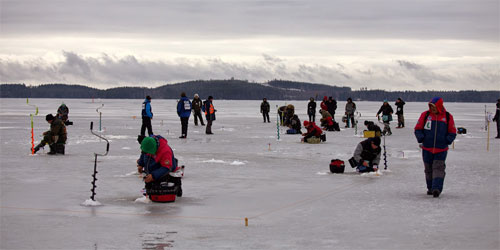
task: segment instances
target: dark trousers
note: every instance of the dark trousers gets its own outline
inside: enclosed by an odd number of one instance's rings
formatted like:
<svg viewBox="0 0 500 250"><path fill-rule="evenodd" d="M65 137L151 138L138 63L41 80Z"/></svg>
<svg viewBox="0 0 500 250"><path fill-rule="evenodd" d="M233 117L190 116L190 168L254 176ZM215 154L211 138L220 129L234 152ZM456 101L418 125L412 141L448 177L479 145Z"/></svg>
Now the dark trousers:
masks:
<svg viewBox="0 0 500 250"><path fill-rule="evenodd" d="M406 126L404 124L404 115L402 114L397 114L398 118L398 127L402 127Z"/></svg>
<svg viewBox="0 0 500 250"><path fill-rule="evenodd" d="M263 117L264 121L265 122L266 122L266 118L267 118L267 122L270 123L269 112L262 112Z"/></svg>
<svg viewBox="0 0 500 250"><path fill-rule="evenodd" d="M315 122L315 114L308 114L309 118L309 122Z"/></svg>
<svg viewBox="0 0 500 250"><path fill-rule="evenodd" d="M500 123L497 119L496 123L497 125L497 134L496 138L500 138Z"/></svg>
<svg viewBox="0 0 500 250"><path fill-rule="evenodd" d="M151 118L146 116L143 116L142 118L141 135L145 136L145 131L147 127L148 133L148 135L153 135L152 127L151 122Z"/></svg>
<svg viewBox="0 0 500 250"><path fill-rule="evenodd" d="M445 162L447 155L447 151L442 152L434 154L426 150L422 150L423 152L423 158L425 169L424 171L425 173L427 188L429 191L438 190L441 192L443 188L445 175L445 170L446 166Z"/></svg>
<svg viewBox="0 0 500 250"><path fill-rule="evenodd" d="M181 117L180 120L181 120L181 124L182 136L187 136L188 125L189 117Z"/></svg>
<svg viewBox="0 0 500 250"><path fill-rule="evenodd" d="M196 127L198 124L198 118L200 121L201 125L205 126L203 125L205 125L201 114L201 111L194 111L194 122Z"/></svg>
<svg viewBox="0 0 500 250"><path fill-rule="evenodd" d="M212 120L207 120L206 129L206 134L212 134L211 125L212 127Z"/></svg>
<svg viewBox="0 0 500 250"><path fill-rule="evenodd" d="M347 114L347 121L346 126L347 128L352 127L354 127L355 123L354 116L354 114Z"/></svg>

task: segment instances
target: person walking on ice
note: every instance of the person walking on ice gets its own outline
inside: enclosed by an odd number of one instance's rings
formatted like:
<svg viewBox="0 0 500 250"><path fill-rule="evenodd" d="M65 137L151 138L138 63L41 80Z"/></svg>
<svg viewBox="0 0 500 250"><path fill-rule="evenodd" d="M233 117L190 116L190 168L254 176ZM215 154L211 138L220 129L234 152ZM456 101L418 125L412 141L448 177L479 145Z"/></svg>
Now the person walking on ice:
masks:
<svg viewBox="0 0 500 250"><path fill-rule="evenodd" d="M422 154L425 170L425 175L427 187L427 194L437 198L443 190L446 164L445 163L449 145L453 142L456 137L456 130L453 117L450 113L447 112L443 105L443 99L439 97L434 97L428 104L430 110L422 112L414 130L415 136L422 149Z"/></svg>
<svg viewBox="0 0 500 250"><path fill-rule="evenodd" d="M144 136L146 128L147 128L149 136L153 135L151 120L153 119L153 115L151 105L151 98L148 94L145 99L142 105L142 117L141 136Z"/></svg>
<svg viewBox="0 0 500 250"><path fill-rule="evenodd" d="M186 97L186 93L182 91L181 95L181 99L178 101L177 108L177 113L180 118L181 122L181 135L179 138L183 139L187 138L188 125L189 119L191 113L192 107L191 101Z"/></svg>
<svg viewBox="0 0 500 250"><path fill-rule="evenodd" d="M269 113L270 109L270 105L267 100L267 98L263 98L263 100L260 107L260 112L262 113L264 121L265 124L267 118L267 122L270 123Z"/></svg>

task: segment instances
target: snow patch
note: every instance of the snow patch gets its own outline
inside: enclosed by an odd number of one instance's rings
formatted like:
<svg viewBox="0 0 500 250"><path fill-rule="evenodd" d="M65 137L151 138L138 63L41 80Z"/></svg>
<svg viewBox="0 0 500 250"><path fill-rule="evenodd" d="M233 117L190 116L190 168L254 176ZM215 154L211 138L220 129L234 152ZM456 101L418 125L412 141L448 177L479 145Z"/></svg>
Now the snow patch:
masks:
<svg viewBox="0 0 500 250"><path fill-rule="evenodd" d="M135 176L142 175L136 171L132 171L134 172L127 173L123 175L116 175L113 177L119 177L124 178L122 177L127 177L135 175Z"/></svg>
<svg viewBox="0 0 500 250"><path fill-rule="evenodd" d="M147 196L143 196L143 197L138 198L133 202L138 203L142 203L146 204L151 203L151 201Z"/></svg>
<svg viewBox="0 0 500 250"><path fill-rule="evenodd" d="M92 200L93 199L88 199L80 205L85 206L91 207L95 206L101 206L102 204L100 202Z"/></svg>
<svg viewBox="0 0 500 250"><path fill-rule="evenodd" d="M130 150L132 148L128 147L122 147L122 149L126 150Z"/></svg>
<svg viewBox="0 0 500 250"><path fill-rule="evenodd" d="M227 162L224 161L222 160L216 160L213 158L210 160L201 161L204 163L219 163L223 164Z"/></svg>
<svg viewBox="0 0 500 250"><path fill-rule="evenodd" d="M230 165L245 165L246 163L247 162L243 162L235 160L235 162L234 160L231 164L230 162Z"/></svg>
<svg viewBox="0 0 500 250"><path fill-rule="evenodd" d="M327 175L330 173L326 172L318 172L315 174L320 175Z"/></svg>
<svg viewBox="0 0 500 250"><path fill-rule="evenodd" d="M106 138L109 139L128 139L132 138L131 136L121 135L107 135Z"/></svg>
<svg viewBox="0 0 500 250"><path fill-rule="evenodd" d="M383 175L381 171L379 170L375 172L362 173L361 176L368 177L379 177Z"/></svg>

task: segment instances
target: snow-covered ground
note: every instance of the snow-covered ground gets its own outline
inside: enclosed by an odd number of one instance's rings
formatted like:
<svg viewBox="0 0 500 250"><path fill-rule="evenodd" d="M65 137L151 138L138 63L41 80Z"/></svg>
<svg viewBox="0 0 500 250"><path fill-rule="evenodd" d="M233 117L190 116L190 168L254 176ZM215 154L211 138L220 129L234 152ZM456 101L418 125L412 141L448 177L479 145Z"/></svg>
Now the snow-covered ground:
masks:
<svg viewBox="0 0 500 250"><path fill-rule="evenodd" d="M176 100L153 100L153 131L167 138L177 157L186 168L183 184L184 195L172 204L134 202L141 197L142 180L134 173L140 145L135 141L141 126L140 111L142 100L40 99L30 99L30 103L39 106L40 114L34 118L36 143L40 141L42 132L49 128L44 116L50 112L54 113L63 100L68 105L73 126L68 126L68 139L65 156L47 156L48 147L34 156L30 155L30 115L35 109L27 105L25 99L1 99L0 119L1 150L0 177L0 249L329 249L499 249L499 199L500 140L492 138L497 134L492 123L489 151L487 151L487 134L484 129L484 104L445 103L445 107L453 114L457 125L467 128L468 134L458 136L448 155L445 185L441 198L427 196L420 150L413 135L413 128L419 114L427 108L426 103L408 103L405 107L406 128L397 130L392 122L393 135L386 138L388 170L379 175L358 175L347 165L345 174L329 174L330 159L338 158L347 161L356 146L363 138L352 129L343 129L339 132L327 132L327 142L320 144L302 144L299 135L281 135L277 142L276 113L271 113L272 123L263 123L259 111L260 101L213 101L218 115L213 127L214 135L205 135L203 126L194 127L191 117L187 139L179 139L181 126L175 110ZM109 155L98 158L97 200L101 206L82 206L89 199L94 161L94 152L104 153L106 144L90 133L89 124L93 121L95 130L99 130L99 116L96 110L103 102L101 134L111 142ZM363 120L373 120L381 102L356 102ZM295 106L301 120L306 119L306 101L287 101ZM270 101L271 106L284 105L285 101ZM494 104L487 104L488 111L494 112ZM339 111L343 110L345 102L339 102ZM244 218L249 218L247 227Z"/></svg>

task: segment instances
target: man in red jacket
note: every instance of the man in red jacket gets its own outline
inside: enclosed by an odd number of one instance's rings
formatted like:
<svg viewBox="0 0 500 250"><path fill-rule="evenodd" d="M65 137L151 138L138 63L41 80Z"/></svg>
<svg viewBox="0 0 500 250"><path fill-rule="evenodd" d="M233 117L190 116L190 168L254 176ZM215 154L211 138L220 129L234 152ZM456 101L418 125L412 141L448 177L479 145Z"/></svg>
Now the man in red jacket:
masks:
<svg viewBox="0 0 500 250"><path fill-rule="evenodd" d="M453 118L453 116L447 112L443 105L443 99L439 97L435 97L428 103L429 107L429 110L422 113L415 127L414 133L422 150L428 194L438 198L442 191L444 182L446 165L445 162L447 155L448 147L454 140L456 136L456 130Z"/></svg>

